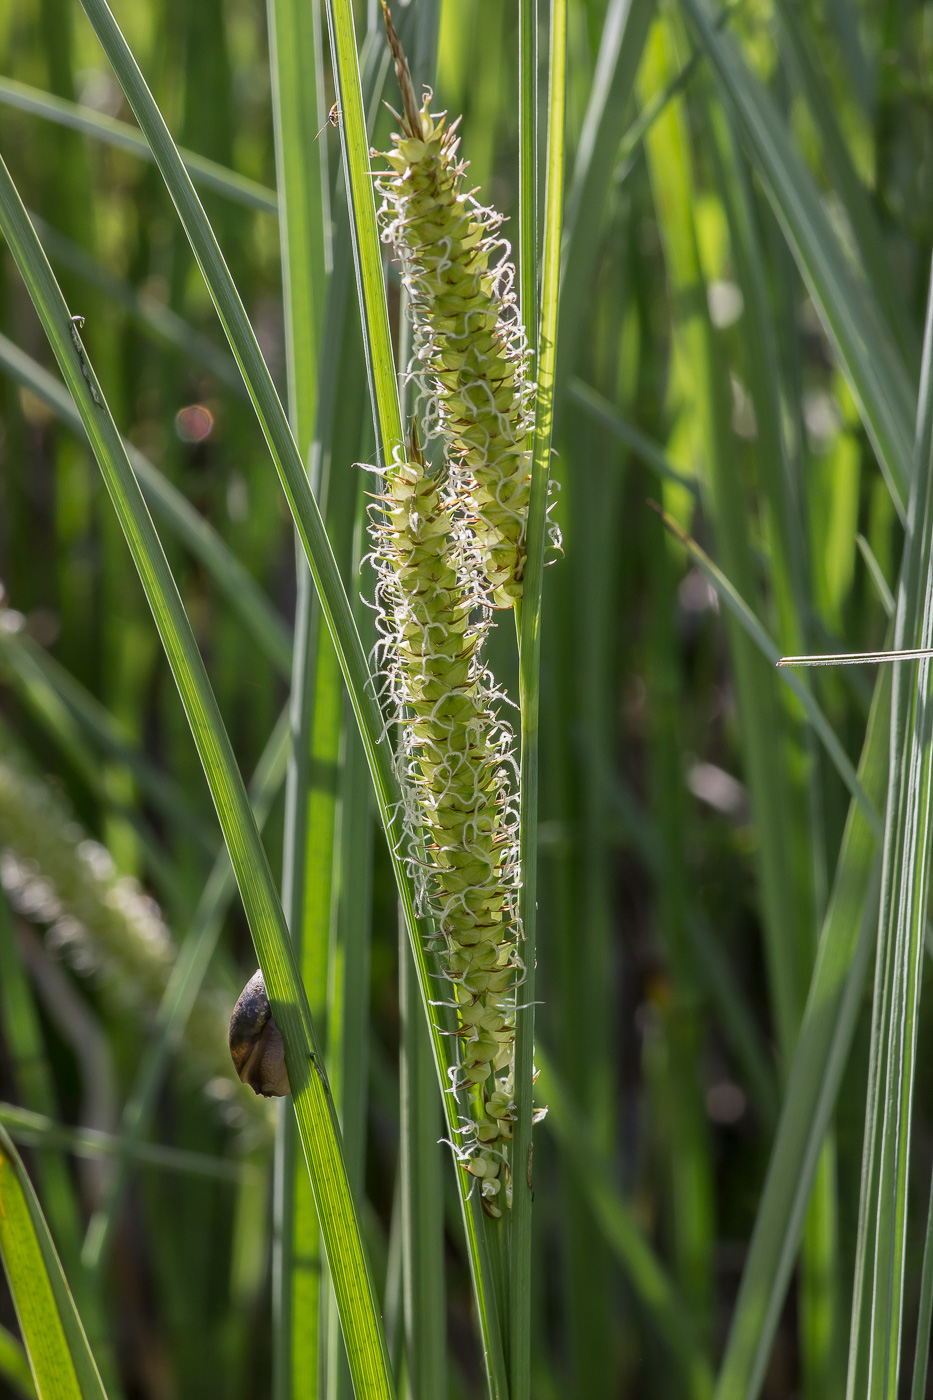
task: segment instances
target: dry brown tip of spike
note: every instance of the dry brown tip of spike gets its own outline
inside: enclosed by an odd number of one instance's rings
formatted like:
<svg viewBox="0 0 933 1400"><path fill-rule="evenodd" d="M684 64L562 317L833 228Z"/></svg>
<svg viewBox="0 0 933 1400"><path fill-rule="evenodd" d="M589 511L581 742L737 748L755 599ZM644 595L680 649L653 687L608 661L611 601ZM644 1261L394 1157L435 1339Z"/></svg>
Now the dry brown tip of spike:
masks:
<svg viewBox="0 0 933 1400"><path fill-rule="evenodd" d="M416 139L423 139L424 134L422 125L419 105L417 101L407 59L392 20L387 0L381 0L388 41L393 58L410 135Z"/></svg>

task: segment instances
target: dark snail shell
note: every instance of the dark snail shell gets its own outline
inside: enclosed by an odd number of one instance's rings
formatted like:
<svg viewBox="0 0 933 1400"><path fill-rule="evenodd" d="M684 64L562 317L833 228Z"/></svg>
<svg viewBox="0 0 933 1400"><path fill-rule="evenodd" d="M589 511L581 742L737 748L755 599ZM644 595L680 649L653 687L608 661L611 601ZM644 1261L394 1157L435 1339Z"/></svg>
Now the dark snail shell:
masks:
<svg viewBox="0 0 933 1400"><path fill-rule="evenodd" d="M258 1094L267 1097L279 1097L290 1093L282 1036L273 1018L262 972L258 970L245 986L236 1004L230 1021L229 1046L238 1077Z"/></svg>

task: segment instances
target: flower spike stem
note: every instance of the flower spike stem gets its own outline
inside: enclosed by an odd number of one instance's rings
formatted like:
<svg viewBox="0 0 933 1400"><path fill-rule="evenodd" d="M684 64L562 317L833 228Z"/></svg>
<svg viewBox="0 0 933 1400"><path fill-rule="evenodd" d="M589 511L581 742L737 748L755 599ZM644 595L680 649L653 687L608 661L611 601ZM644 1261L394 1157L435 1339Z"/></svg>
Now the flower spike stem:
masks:
<svg viewBox="0 0 933 1400"><path fill-rule="evenodd" d="M538 383L528 527L524 599L515 604L520 653L521 755L520 861L522 880L520 909L523 933L522 954L525 966L525 980L516 1014L515 1121L513 1132L513 1199L510 1286L510 1400L530 1400L531 1272L531 1209L533 1198L533 1165L532 1146L534 1063L534 1007L536 932L539 679L542 588L552 430L561 244L562 238L566 41L566 0L552 0L550 26L549 93L544 249L538 357Z"/></svg>

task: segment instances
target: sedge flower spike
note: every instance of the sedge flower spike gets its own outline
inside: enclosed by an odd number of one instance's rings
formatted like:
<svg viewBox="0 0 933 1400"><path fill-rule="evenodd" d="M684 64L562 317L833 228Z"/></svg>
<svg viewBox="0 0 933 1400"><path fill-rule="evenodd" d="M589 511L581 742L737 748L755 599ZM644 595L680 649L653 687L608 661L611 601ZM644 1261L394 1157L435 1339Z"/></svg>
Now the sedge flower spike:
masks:
<svg viewBox="0 0 933 1400"><path fill-rule="evenodd" d="M509 607L522 596L530 481L534 386L528 379L529 356L513 290L514 278L498 215L482 207L464 184L466 167L458 158L457 126L418 103L404 53L383 0L386 27L405 110L381 179L383 238L399 251L413 329L413 357L409 372L418 389L418 414L435 449L426 464L416 440L383 469L384 490L370 513L377 569L378 664L399 738L397 754L408 863L422 911L430 914L436 937L436 968L450 982L457 1048L450 1089L466 1100L453 1145L463 1166L479 1184L484 1210L495 1216L511 1203L509 1148L515 1119L514 1076L516 1001L524 970L520 955L518 768L511 729L500 713L504 700L481 656L494 609Z"/></svg>
<svg viewBox="0 0 933 1400"><path fill-rule="evenodd" d="M508 244L499 235L501 215L482 207L464 183L466 164L458 159L457 125L417 104L404 55L384 3L383 8L405 109L392 151L381 155L391 169L379 179L385 240L400 254L413 325L413 376L417 383L427 430L440 436L452 471L461 477L489 607L510 607L522 592L531 465L529 436L533 423L531 404L534 388L528 378L528 352L514 292L514 270L507 258Z"/></svg>
<svg viewBox="0 0 933 1400"><path fill-rule="evenodd" d="M411 869L423 907L431 911L437 936L438 963L452 986L451 1001L456 1010L459 1053L452 1089L467 1092L472 1114L461 1122L460 1140L455 1146L464 1167L480 1182L484 1209L496 1216L509 1196L506 1147L512 1136L515 986L521 974L517 948L517 855L511 731L495 712L496 694L480 653L489 621L478 607L473 544L457 522L462 513L461 484L448 477L434 478L414 448L409 460L395 463L385 473L385 489L373 511L372 529L376 543L378 624L381 635L377 653L396 721L401 725L399 756Z"/></svg>

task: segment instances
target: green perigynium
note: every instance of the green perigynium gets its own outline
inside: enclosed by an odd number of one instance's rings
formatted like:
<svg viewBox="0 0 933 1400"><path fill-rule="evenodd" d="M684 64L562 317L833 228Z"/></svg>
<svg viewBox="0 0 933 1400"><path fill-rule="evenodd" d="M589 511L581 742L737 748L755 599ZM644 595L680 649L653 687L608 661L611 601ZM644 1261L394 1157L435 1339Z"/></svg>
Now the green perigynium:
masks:
<svg viewBox="0 0 933 1400"><path fill-rule="evenodd" d="M394 464L385 472L385 490L372 524L377 543L380 665L388 683L393 713L401 728L399 755L411 865L421 900L434 919L441 968L450 982L458 1019L459 1060L453 1089L468 1091L471 1109L456 1146L465 1167L481 1182L484 1207L498 1215L501 1184L508 1179L504 1149L511 1137L515 986L520 977L516 915L517 856L511 731L495 711L496 695L480 653L488 622L477 607L483 596L475 583L475 546L460 524L463 508L459 485L447 476L435 479L414 451L411 460Z"/></svg>
<svg viewBox="0 0 933 1400"><path fill-rule="evenodd" d="M533 420L526 344L513 289L514 271L506 256L509 247L499 234L501 216L481 206L464 184L466 165L457 158L456 124L430 114L426 104L418 111L401 72L406 113L401 132L393 135L394 151L382 155L392 169L378 182L383 198L384 239L398 250L410 299L414 352L411 370L420 390L422 414L428 433L439 433L452 471L460 477L490 606L509 607L522 591L531 460L528 440Z"/></svg>

